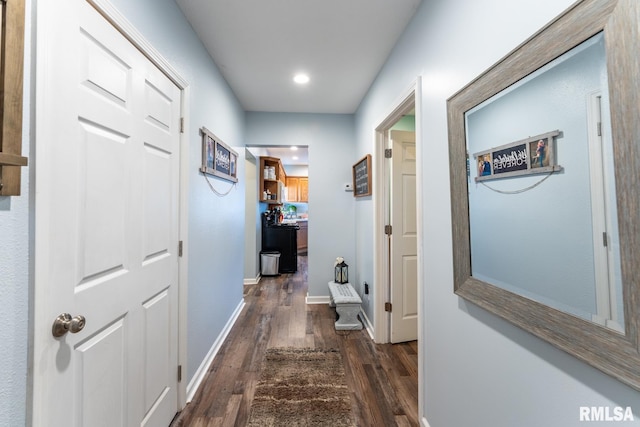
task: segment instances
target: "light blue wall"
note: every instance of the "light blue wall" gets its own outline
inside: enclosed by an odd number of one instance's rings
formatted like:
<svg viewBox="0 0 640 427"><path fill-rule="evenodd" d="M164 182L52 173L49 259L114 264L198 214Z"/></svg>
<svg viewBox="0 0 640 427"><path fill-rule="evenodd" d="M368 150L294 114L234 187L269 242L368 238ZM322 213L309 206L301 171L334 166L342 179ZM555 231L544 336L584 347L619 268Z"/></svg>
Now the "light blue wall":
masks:
<svg viewBox="0 0 640 427"><path fill-rule="evenodd" d="M25 421L28 347L28 320L29 306L28 300L29 290L28 248L29 198L27 168L23 168L22 179L22 196L0 197L0 321L3 326L0 330L0 360L2 365L0 369L0 420L4 420L10 425L24 425ZM27 146L23 151L23 155L28 155L29 151Z"/></svg>
<svg viewBox="0 0 640 427"><path fill-rule="evenodd" d="M22 179L22 196L14 196L0 197L0 321L3 326L0 330L0 360L2 365L0 369L0 426L5 421L10 425L24 425L26 412L28 346L29 280L29 203L30 191L28 190L29 180L27 168L23 168ZM29 150L26 145L22 153L28 156Z"/></svg>
<svg viewBox="0 0 640 427"><path fill-rule="evenodd" d="M344 192L344 184L351 182L351 167L357 160L355 153L353 115L269 113L247 112L246 144L254 146L262 146L293 145L309 147L309 196L308 209L310 214L308 237L308 279L310 296L328 296L327 282L332 280L335 257L342 256L349 265L355 261L354 228L355 221L353 193Z"/></svg>
<svg viewBox="0 0 640 427"><path fill-rule="evenodd" d="M517 2L502 0L424 0L418 11L363 101L356 115L356 157L373 152L373 131L418 76L422 76L422 117L419 123L423 153L443 161L433 162L423 156L420 164L425 173L422 183L423 212L420 220L423 228L424 282L420 303L423 317L423 340L418 344L422 359L420 367L421 405L431 427L457 427L480 426L505 427L579 427L579 406L631 406L635 412L636 425L640 424L640 393L516 327L461 299L453 293L451 227L446 100L572 4L574 0L521 0ZM363 261L358 273L370 281L372 276L372 202L364 201L356 207L357 259Z"/></svg>
<svg viewBox="0 0 640 427"><path fill-rule="evenodd" d="M189 116L187 132L189 147L188 256L187 381L191 379L242 299L244 244L244 161L238 162L239 185L226 197L220 197L212 193L198 169L201 163L201 139L198 128L204 126L237 151L241 160L244 156L244 112L205 49L173 0L112 0L113 4L172 65L190 85ZM231 184L216 178L209 178L219 192L225 192Z"/></svg>
<svg viewBox="0 0 640 427"><path fill-rule="evenodd" d="M26 405L28 348L29 288L29 234L30 198L28 168L22 168L21 196L0 196L0 321L3 326L0 330L0 364L0 426L5 421L10 425L25 425ZM25 134L22 155L29 156L28 137L28 129L24 129Z"/></svg>
<svg viewBox="0 0 640 427"><path fill-rule="evenodd" d="M288 176L292 176L294 177L299 176L308 176L308 165L291 165L283 164L283 168L284 168L287 175Z"/></svg>

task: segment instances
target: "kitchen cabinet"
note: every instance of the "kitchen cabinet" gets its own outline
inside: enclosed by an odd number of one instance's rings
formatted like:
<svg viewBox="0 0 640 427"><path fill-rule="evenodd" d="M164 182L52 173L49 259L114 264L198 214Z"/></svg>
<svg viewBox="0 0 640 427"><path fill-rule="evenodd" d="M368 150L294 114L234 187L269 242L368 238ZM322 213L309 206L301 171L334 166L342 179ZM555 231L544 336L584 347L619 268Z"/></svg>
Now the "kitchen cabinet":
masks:
<svg viewBox="0 0 640 427"><path fill-rule="evenodd" d="M308 202L308 177L302 177L299 179L298 194L298 201L301 202Z"/></svg>
<svg viewBox="0 0 640 427"><path fill-rule="evenodd" d="M308 177L287 177L286 181L287 193L287 202L308 202Z"/></svg>
<svg viewBox="0 0 640 427"><path fill-rule="evenodd" d="M286 181L287 195L287 202L298 202L298 195L299 177L287 177Z"/></svg>
<svg viewBox="0 0 640 427"><path fill-rule="evenodd" d="M297 247L298 253L303 253L307 251L308 243L308 221L298 221L297 224L299 227L297 234Z"/></svg>
<svg viewBox="0 0 640 427"><path fill-rule="evenodd" d="M259 182L259 191L258 198L260 202L264 202L272 204L280 204L284 201L282 191L286 181L286 174L279 158L269 157L260 157ZM273 168L275 174L271 175L265 174L265 169L269 168ZM265 191L269 194L265 198Z"/></svg>

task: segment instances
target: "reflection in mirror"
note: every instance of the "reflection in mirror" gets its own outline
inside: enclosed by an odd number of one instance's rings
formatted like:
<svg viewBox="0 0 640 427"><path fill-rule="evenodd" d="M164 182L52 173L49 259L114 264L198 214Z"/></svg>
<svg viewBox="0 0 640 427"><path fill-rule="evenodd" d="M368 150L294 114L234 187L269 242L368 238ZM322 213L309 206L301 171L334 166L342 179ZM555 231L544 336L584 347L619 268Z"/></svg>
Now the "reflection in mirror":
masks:
<svg viewBox="0 0 640 427"><path fill-rule="evenodd" d="M465 113L466 139L470 165L468 169L469 215L472 277L565 312L624 333L624 317L612 141L610 120L604 35L599 33L520 81ZM534 137L555 131L548 141ZM510 172L502 175L498 172L522 169L519 173ZM509 152L504 145L519 147ZM550 159L560 167L549 166Z"/></svg>
<svg viewBox="0 0 640 427"><path fill-rule="evenodd" d="M478 305L640 391L640 265L637 258L640 253L640 157L638 107L640 64L640 3L636 0L581 0L447 100L451 190L454 293L467 301ZM472 155L488 157L492 171L478 178L479 162L471 166ZM539 153L536 138L544 142ZM511 158L509 151L516 147L517 154ZM493 161L498 156L498 171Z"/></svg>

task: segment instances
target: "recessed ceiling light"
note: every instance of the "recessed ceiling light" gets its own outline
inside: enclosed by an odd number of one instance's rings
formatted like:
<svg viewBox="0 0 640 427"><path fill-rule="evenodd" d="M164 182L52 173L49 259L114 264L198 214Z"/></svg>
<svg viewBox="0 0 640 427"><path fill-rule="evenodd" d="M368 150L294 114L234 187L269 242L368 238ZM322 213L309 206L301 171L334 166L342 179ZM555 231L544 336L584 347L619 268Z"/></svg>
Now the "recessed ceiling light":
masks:
<svg viewBox="0 0 640 427"><path fill-rule="evenodd" d="M310 80L309 76L308 75L303 73L298 73L300 74L296 74L293 79L295 83L300 84L305 84L309 82Z"/></svg>
<svg viewBox="0 0 640 427"><path fill-rule="evenodd" d="M293 156L292 159L294 160L298 160L299 159L298 156Z"/></svg>
<svg viewBox="0 0 640 427"><path fill-rule="evenodd" d="M292 146L289 148L293 151L297 151L298 149L298 147L296 146Z"/></svg>

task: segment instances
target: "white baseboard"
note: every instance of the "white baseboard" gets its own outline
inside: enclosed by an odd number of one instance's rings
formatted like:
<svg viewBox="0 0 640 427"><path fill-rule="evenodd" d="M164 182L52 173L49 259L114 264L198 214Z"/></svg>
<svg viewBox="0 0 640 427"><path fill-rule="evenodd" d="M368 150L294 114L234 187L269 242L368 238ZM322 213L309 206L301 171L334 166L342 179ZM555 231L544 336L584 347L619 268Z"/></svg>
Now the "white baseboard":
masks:
<svg viewBox="0 0 640 427"><path fill-rule="evenodd" d="M191 402L198 388L204 379L208 370L220 348L229 334L233 326L240 315L245 304L244 298L239 304L218 337L213 344L205 358L191 380L188 383L186 392L187 394L187 403Z"/></svg>
<svg viewBox="0 0 640 427"><path fill-rule="evenodd" d="M259 274L254 278L245 278L244 281L244 285L253 285L258 284L261 278L261 274Z"/></svg>
<svg viewBox="0 0 640 427"><path fill-rule="evenodd" d="M367 316L365 312L361 309L359 313L360 316L364 326L370 336L371 340L374 341L374 330L373 326Z"/></svg>
<svg viewBox="0 0 640 427"><path fill-rule="evenodd" d="M316 304L329 304L330 302L330 296L311 296L307 295L305 300L307 305Z"/></svg>

